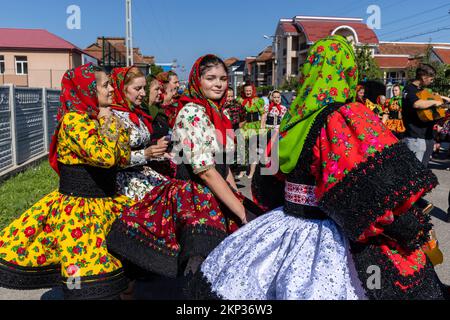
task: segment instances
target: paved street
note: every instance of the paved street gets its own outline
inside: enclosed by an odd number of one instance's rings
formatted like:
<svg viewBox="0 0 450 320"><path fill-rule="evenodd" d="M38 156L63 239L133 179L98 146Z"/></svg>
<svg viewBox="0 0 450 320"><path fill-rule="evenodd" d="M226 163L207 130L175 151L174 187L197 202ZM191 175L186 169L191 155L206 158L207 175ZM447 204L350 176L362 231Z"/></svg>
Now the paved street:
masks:
<svg viewBox="0 0 450 320"><path fill-rule="evenodd" d="M440 278L445 284L450 285L450 221L448 221L449 217L447 214L448 205L448 198L450 187L450 171L445 170L450 167L450 159L445 160L436 160L431 162L430 166L435 174L437 175L440 185L426 198L435 205L435 209L432 212L432 221L435 227L436 234L439 241L441 250L444 256L444 263L436 267L436 270Z"/></svg>
<svg viewBox="0 0 450 320"><path fill-rule="evenodd" d="M431 167L433 171L438 177L440 184L427 198L436 206L432 213L433 221L438 238L440 242L440 247L446 259L443 264L436 267L437 273L443 282L450 285L450 222L447 222L448 193L450 188L450 171L444 170L450 167L450 159L445 160L441 159L431 162ZM62 295L59 290L55 290L51 291L47 290L25 291L24 292L4 289L0 288L0 300L39 300L43 299L48 300L60 299ZM250 196L249 185L249 180L245 178L237 183L242 186L242 190L246 196Z"/></svg>

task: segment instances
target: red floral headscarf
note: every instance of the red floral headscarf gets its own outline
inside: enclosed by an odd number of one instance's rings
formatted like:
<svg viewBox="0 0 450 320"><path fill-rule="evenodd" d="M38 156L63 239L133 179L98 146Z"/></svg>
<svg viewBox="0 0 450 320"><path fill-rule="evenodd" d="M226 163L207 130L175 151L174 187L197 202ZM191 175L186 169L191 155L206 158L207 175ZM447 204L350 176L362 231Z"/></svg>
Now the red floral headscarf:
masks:
<svg viewBox="0 0 450 320"><path fill-rule="evenodd" d="M96 119L99 111L96 85L97 87L94 66L90 63L68 71L67 70L62 79L62 89L60 97L60 105L57 117L58 124L51 142L49 154L49 161L52 168L59 174L57 155L57 146L58 136L62 120L65 114L71 112L77 112L81 114L87 114L92 119Z"/></svg>
<svg viewBox="0 0 450 320"><path fill-rule="evenodd" d="M113 69L110 77L112 81L112 85L114 89L113 98L113 103L110 108L120 111L128 112L130 120L139 127L140 125L139 116L141 116L141 119L144 123L148 129L151 134L153 132L152 125L153 118L147 113L142 109L133 105L126 97L125 92L125 78L128 73L134 66L130 67L122 68L117 68Z"/></svg>
<svg viewBox="0 0 450 320"><path fill-rule="evenodd" d="M169 73L167 72L162 72L156 76L156 79L160 82L161 88L161 93L162 91L161 97L161 101L164 101L165 96L166 92L165 90L165 86L169 81Z"/></svg>
<svg viewBox="0 0 450 320"><path fill-rule="evenodd" d="M182 109L182 107L191 102L205 107L206 113L218 132L220 132L219 137L219 142L224 146L226 146L227 136L227 130L232 130L232 124L228 117L223 114L222 106L225 105L227 96L226 91L220 101L218 102L213 101L205 97L201 89L200 76L201 78L200 69L200 63L206 58L217 56L211 55L206 55L199 58L195 63L190 74L188 87L184 94L180 97L178 112Z"/></svg>
<svg viewBox="0 0 450 320"><path fill-rule="evenodd" d="M358 93L361 89L362 90L366 88L362 85L358 85L356 86L356 90L355 101L357 102L361 102L359 103L365 104L365 100L364 98L362 99L359 98Z"/></svg>

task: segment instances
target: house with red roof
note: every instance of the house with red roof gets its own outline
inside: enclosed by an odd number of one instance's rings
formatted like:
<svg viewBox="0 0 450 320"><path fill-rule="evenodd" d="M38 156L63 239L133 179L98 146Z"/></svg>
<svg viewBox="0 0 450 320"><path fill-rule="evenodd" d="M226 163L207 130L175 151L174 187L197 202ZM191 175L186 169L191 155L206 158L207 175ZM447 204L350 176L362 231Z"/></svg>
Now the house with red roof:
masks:
<svg viewBox="0 0 450 320"><path fill-rule="evenodd" d="M43 29L22 29L0 28L0 85L11 84L22 87L42 87L59 89L61 85L61 79L65 72L69 69L77 67L88 61L96 62L95 58L87 54L82 50L73 44Z"/></svg>
<svg viewBox="0 0 450 320"><path fill-rule="evenodd" d="M438 45L433 46L431 59L442 63L448 65L450 65L450 44L442 45L436 44Z"/></svg>
<svg viewBox="0 0 450 320"><path fill-rule="evenodd" d="M420 62L422 58L426 55L428 50L431 49L431 60L444 64L450 65L450 43L409 42L394 42L380 41L375 54L374 57L379 66L384 73L384 77L387 81L394 82L406 79L406 72L408 68L417 66Z"/></svg>
<svg viewBox="0 0 450 320"><path fill-rule="evenodd" d="M274 71L274 86L280 86L291 77L298 77L299 69L306 59L309 47L318 40L327 36L338 34L347 38L355 47L365 45L370 48L375 59L384 74L385 79L401 80L406 78L406 72L408 68L417 64L431 45L432 51L432 59L445 64L449 64L450 43L391 42L384 42L379 40L375 32L360 18L312 16L296 16L290 19L280 19L277 25L273 43L275 64Z"/></svg>
<svg viewBox="0 0 450 320"><path fill-rule="evenodd" d="M111 69L115 67L122 67L126 66L126 39L123 37L98 37L96 42L84 49L85 52L95 57L99 62L99 64L107 69ZM155 64L155 57L151 56L143 55L139 48L133 48L133 57L134 65L141 69L145 75L150 74L150 68L152 64Z"/></svg>

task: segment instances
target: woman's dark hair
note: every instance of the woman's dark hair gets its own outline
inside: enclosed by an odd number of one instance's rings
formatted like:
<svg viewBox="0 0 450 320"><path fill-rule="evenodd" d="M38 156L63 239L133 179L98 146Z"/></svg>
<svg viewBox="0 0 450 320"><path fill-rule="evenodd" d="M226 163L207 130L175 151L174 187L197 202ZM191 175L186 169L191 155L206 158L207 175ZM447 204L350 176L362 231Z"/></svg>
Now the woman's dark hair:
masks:
<svg viewBox="0 0 450 320"><path fill-rule="evenodd" d="M423 76L435 77L436 75L436 71L434 67L428 64L420 64L417 69L416 72L416 80L421 80Z"/></svg>
<svg viewBox="0 0 450 320"><path fill-rule="evenodd" d="M174 71L170 71L168 72L168 76L169 82L171 78L174 77L178 77L177 73L173 72Z"/></svg>
<svg viewBox="0 0 450 320"><path fill-rule="evenodd" d="M246 81L243 85L242 87L243 89L250 86L253 87L253 83L249 81Z"/></svg>
<svg viewBox="0 0 450 320"><path fill-rule="evenodd" d="M202 76L210 69L218 65L222 65L227 74L228 74L228 69L226 65L223 60L216 56L210 55L212 56L208 56L202 60L199 66L200 76Z"/></svg>
<svg viewBox="0 0 450 320"><path fill-rule="evenodd" d="M146 80L147 84L150 84L154 82L154 81L158 81L159 83L159 79L155 76L156 75L150 74L146 77Z"/></svg>

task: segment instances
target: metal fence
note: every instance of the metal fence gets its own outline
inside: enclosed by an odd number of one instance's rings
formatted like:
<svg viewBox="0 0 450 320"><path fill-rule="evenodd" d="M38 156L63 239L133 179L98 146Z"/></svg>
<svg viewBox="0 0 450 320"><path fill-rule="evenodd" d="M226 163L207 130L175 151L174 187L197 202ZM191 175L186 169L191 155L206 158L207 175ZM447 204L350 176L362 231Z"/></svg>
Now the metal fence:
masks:
<svg viewBox="0 0 450 320"><path fill-rule="evenodd" d="M59 104L60 90L36 88L18 88L11 85L9 86L0 86L0 177L12 171L19 169L40 158L45 157L48 153L51 137L56 127L56 117Z"/></svg>

